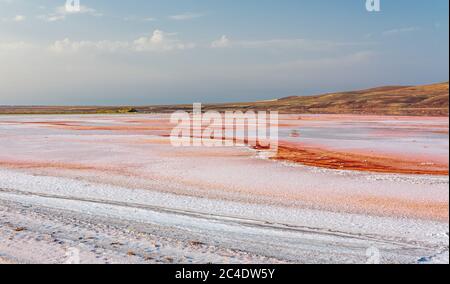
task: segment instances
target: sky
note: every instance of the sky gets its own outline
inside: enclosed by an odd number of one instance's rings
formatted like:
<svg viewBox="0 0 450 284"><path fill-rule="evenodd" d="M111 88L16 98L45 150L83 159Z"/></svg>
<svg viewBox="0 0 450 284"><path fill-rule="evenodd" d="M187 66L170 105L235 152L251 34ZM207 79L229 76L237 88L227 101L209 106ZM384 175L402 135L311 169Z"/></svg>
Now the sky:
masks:
<svg viewBox="0 0 450 284"><path fill-rule="evenodd" d="M352 90L385 85L414 85L449 81L449 0L380 0L381 11L369 12L366 8L366 0L131 0L80 0L80 10L66 9L66 0L0 0L0 105L135 105L251 101Z"/></svg>

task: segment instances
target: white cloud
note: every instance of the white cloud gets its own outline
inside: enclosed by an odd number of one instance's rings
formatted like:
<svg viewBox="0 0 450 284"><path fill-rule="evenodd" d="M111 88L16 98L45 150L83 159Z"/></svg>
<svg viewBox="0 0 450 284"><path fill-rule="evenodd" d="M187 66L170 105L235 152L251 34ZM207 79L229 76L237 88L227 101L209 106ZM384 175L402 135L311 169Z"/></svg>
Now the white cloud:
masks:
<svg viewBox="0 0 450 284"><path fill-rule="evenodd" d="M160 30L155 30L151 36L147 37L142 37L134 41L133 48L137 51L162 51L179 50L190 49L196 46L192 43L185 43L175 39L173 39L172 35L164 32Z"/></svg>
<svg viewBox="0 0 450 284"><path fill-rule="evenodd" d="M125 41L72 41L68 38L54 42L49 48L49 50L58 53L72 53L82 51L116 52L122 51L135 52L158 52L180 50L190 49L196 46L192 43L186 43L174 38L174 34L166 33L160 30L155 30L152 35L139 38L131 42Z"/></svg>
<svg viewBox="0 0 450 284"><path fill-rule="evenodd" d="M224 35L219 39L212 42L210 46L213 48L225 48L229 47L240 48L263 48L286 49L288 48L315 51L333 50L334 49L349 46L360 46L372 44L368 42L339 42L319 40L303 39L281 39L259 40L245 40L231 41L228 37Z"/></svg>
<svg viewBox="0 0 450 284"><path fill-rule="evenodd" d="M11 18L3 18L2 21L5 22L22 22L26 20L26 17L23 15L17 15Z"/></svg>
<svg viewBox="0 0 450 284"><path fill-rule="evenodd" d="M4 41L0 41L0 55L1 53L5 53L21 51L28 49L32 47L32 45L27 43L23 41L10 41L6 42Z"/></svg>
<svg viewBox="0 0 450 284"><path fill-rule="evenodd" d="M226 35L223 35L220 39L216 40L211 43L211 47L214 48L222 48L229 47L231 43L229 39Z"/></svg>
<svg viewBox="0 0 450 284"><path fill-rule="evenodd" d="M17 22L21 22L26 20L26 17L22 15L16 15L13 19L13 21Z"/></svg>
<svg viewBox="0 0 450 284"><path fill-rule="evenodd" d="M247 48L295 48L311 50L320 50L333 48L341 46L353 45L357 43L350 43L327 41L320 40L302 39L273 39L271 40L242 41L237 43L240 46Z"/></svg>
<svg viewBox="0 0 450 284"><path fill-rule="evenodd" d="M363 47L373 44L369 42L342 42L324 41L304 39L287 39L255 40L251 41L245 40L235 41L224 35L207 45L199 45L193 42L183 41L177 38L175 33L168 33L158 29L148 36L143 36L131 41L111 41L107 40L99 41L73 41L68 38L54 42L49 49L52 51L60 53L65 52L76 52L84 50L111 52L162 52L191 49L200 46L206 48L235 48L258 49L287 49L317 52L337 51L346 48Z"/></svg>
<svg viewBox="0 0 450 284"><path fill-rule="evenodd" d="M139 17L132 15L134 16L127 16L123 18L124 21L129 22L153 22L158 21L158 19L154 17Z"/></svg>
<svg viewBox="0 0 450 284"><path fill-rule="evenodd" d="M179 21L192 20L204 16L203 14L187 12L188 13L185 13L169 16L169 19Z"/></svg>
<svg viewBox="0 0 450 284"><path fill-rule="evenodd" d="M49 22L53 22L63 20L66 18L65 15L51 14L47 14L49 15L42 15L38 16L38 20L39 19Z"/></svg>
<svg viewBox="0 0 450 284"><path fill-rule="evenodd" d="M335 57L330 57L315 59L310 59L300 60L284 64L279 65L285 67L294 67L301 68L306 70L310 70L314 69L319 70L324 70L331 67L338 68L349 66L349 67L368 62L376 56L375 52L369 50L367 51L359 51L349 54L341 56Z"/></svg>
<svg viewBox="0 0 450 284"><path fill-rule="evenodd" d="M382 34L384 36L392 36L404 33L408 33L415 32L420 30L420 28L416 27L407 27L405 28L401 28L384 31Z"/></svg>
<svg viewBox="0 0 450 284"><path fill-rule="evenodd" d="M78 52L84 50L114 52L128 49L129 45L127 42L113 41L72 41L67 38L63 40L55 41L49 48L50 50L57 53L69 52L70 53Z"/></svg>
<svg viewBox="0 0 450 284"><path fill-rule="evenodd" d="M144 18L143 21L150 22L157 21L157 19L152 17L146 17L148 18Z"/></svg>
<svg viewBox="0 0 450 284"><path fill-rule="evenodd" d="M98 12L94 9L86 6L81 5L79 10L69 9L68 9L64 6L57 7L56 9L56 13L59 14L63 15L78 14L88 14L94 16L102 16L102 14Z"/></svg>
<svg viewBox="0 0 450 284"><path fill-rule="evenodd" d="M64 20L70 15L83 14L98 17L102 16L103 15L95 10L95 9L85 6L81 5L83 6L80 6L80 10L71 10L66 8L66 6L61 6L56 8L54 12L45 15L41 15L37 17L40 19L48 22L52 22Z"/></svg>

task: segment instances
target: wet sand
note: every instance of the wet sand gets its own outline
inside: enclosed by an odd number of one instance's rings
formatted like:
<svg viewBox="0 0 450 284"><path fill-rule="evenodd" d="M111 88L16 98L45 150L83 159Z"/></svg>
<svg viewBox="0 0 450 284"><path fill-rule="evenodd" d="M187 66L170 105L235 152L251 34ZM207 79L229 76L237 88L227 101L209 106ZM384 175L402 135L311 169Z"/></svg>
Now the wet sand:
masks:
<svg viewBox="0 0 450 284"><path fill-rule="evenodd" d="M380 155L359 154L350 152L340 152L323 149L314 148L310 146L305 146L285 143L280 146L277 156L273 160L288 161L305 165L330 169L359 171L379 173L417 174L418 175L431 175L444 176L449 174L447 165L443 163L439 164L435 162L426 162L412 158L384 157Z"/></svg>

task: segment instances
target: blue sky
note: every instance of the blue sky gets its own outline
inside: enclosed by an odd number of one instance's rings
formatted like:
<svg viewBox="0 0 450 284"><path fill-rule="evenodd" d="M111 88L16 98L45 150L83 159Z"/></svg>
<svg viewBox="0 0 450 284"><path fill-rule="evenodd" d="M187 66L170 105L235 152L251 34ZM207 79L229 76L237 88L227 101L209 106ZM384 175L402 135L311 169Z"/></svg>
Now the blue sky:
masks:
<svg viewBox="0 0 450 284"><path fill-rule="evenodd" d="M381 12L368 13L365 0L164 0L130 1L108 0L81 0L81 11L69 13L65 8L66 0L0 0L0 104L38 104L117 105L241 101L263 100L294 95L307 95L393 84L421 84L448 81L449 59L449 2L445 0L381 0Z"/></svg>

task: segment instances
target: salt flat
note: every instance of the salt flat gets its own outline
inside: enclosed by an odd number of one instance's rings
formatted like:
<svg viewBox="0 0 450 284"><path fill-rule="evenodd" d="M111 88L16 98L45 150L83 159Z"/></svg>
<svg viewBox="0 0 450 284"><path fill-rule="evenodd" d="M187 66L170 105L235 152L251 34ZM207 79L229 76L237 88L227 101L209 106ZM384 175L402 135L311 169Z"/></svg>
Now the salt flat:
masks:
<svg viewBox="0 0 450 284"><path fill-rule="evenodd" d="M80 251L80 261L90 263L279 263L365 263L368 259L367 250L373 247L380 251L380 261L389 263L448 262L448 175L382 173L330 169L265 159L263 153L245 147L223 148L173 148L167 137L171 126L166 115L104 115L62 116L1 116L0 124L0 262L64 262L70 249L75 248ZM300 119L287 116L282 118L281 142L309 145L323 149L356 153L374 151L373 155L391 155L401 159L413 158L425 166L432 164L448 167L448 125L448 119L404 118L400 120L387 117L360 117L359 121L352 117L304 116ZM299 129L303 136L294 139L288 135L294 129ZM348 120L360 122L357 129L348 124ZM347 142L338 134L346 134Z"/></svg>

